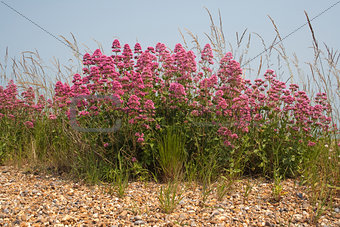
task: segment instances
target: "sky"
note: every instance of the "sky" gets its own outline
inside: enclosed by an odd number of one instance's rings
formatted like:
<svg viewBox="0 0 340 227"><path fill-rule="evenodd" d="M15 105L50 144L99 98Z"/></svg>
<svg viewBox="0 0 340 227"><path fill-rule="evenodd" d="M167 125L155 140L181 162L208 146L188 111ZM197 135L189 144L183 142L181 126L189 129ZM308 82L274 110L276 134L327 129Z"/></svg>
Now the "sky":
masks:
<svg viewBox="0 0 340 227"><path fill-rule="evenodd" d="M81 53L86 53L86 47L93 51L98 47L97 41L103 46L105 53L109 55L111 46L114 39L118 38L122 44L128 43L132 48L138 40L143 49L161 42L172 50L176 43L184 43L179 30L181 30L190 45L191 37L186 33L186 29L197 35L202 46L209 41L204 34L210 32L210 19L205 7L210 11L217 25L219 18L218 14L220 10L225 38L232 46L236 46L236 32L241 33L246 29L252 36L248 57L251 58L262 52L263 48L261 41L254 33L259 33L269 47L276 35L274 28L268 16L274 19L282 38L307 22L304 10L312 18L339 1L337 0L255 0L241 0L237 1L223 0L173 0L169 1L157 0L124 0L96 1L60 0L56 1L42 0L21 1L17 0L1 0L0 5L0 60L3 60L7 47L11 58L19 59L23 51L38 51L48 66L53 57L68 65L72 56L72 50L50 35L46 31L60 38L60 34L70 40L73 34L79 44ZM340 3L312 21L315 35L320 44L325 43L331 48L340 49L340 31L339 27L340 15ZM313 58L312 43L312 37L307 25L287 38L283 41L288 55L296 53L302 63ZM7 4L46 30L44 31L6 6L2 2ZM258 64L257 58L252 66Z"/></svg>

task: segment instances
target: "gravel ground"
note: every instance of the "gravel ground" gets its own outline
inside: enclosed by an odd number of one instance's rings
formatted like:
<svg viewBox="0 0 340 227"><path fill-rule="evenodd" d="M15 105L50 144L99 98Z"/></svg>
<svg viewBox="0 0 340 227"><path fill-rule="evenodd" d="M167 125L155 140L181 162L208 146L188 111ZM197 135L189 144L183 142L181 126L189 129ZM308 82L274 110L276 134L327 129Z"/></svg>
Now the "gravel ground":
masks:
<svg viewBox="0 0 340 227"><path fill-rule="evenodd" d="M149 226L289 226L315 226L311 221L315 211L308 200L305 187L294 184L294 180L286 180L282 182L284 194L279 202L275 202L272 198L272 183L261 179L246 179L235 182L233 189L224 197L223 201L217 201L214 189L210 194L205 204L202 206L202 194L200 186L182 184L183 198L171 215L161 212L158 200L159 191L162 184L137 182L130 182L125 197L121 199L108 192L108 187L104 185L89 186L81 182L74 182L61 177L31 172L9 166L0 166L0 226L132 226L136 225ZM340 199L335 197L333 208L323 214L316 225L321 226L340 226ZM248 181L254 186L245 200L245 190Z"/></svg>

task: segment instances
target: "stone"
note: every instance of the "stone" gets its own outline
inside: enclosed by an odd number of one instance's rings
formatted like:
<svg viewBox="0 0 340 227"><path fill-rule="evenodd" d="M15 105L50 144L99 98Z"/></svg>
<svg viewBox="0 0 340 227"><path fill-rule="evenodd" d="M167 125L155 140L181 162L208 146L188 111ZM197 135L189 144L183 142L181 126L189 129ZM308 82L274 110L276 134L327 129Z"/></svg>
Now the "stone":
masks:
<svg viewBox="0 0 340 227"><path fill-rule="evenodd" d="M303 199L303 194L301 193L296 193L297 197L301 199Z"/></svg>
<svg viewBox="0 0 340 227"><path fill-rule="evenodd" d="M191 221L190 226L197 226L196 222L195 221Z"/></svg>
<svg viewBox="0 0 340 227"><path fill-rule="evenodd" d="M303 211L302 215L306 218L310 217L309 216L308 212L304 211Z"/></svg>
<svg viewBox="0 0 340 227"><path fill-rule="evenodd" d="M136 216L135 217L134 215L133 220L137 221L138 220L142 220L142 217L138 215Z"/></svg>
<svg viewBox="0 0 340 227"><path fill-rule="evenodd" d="M265 223L265 227L266 226L274 227L276 225L269 223L271 222L266 221Z"/></svg>
<svg viewBox="0 0 340 227"><path fill-rule="evenodd" d="M13 225L20 225L21 221L17 219L17 221L16 219L13 223Z"/></svg>
<svg viewBox="0 0 340 227"><path fill-rule="evenodd" d="M133 223L137 225L145 224L145 221L141 220L137 220Z"/></svg>
<svg viewBox="0 0 340 227"><path fill-rule="evenodd" d="M179 220L186 220L187 219L187 215L185 213L181 213L179 216Z"/></svg>
<svg viewBox="0 0 340 227"><path fill-rule="evenodd" d="M303 216L300 214L294 214L293 216L293 220L296 222L302 222L303 220Z"/></svg>
<svg viewBox="0 0 340 227"><path fill-rule="evenodd" d="M73 217L67 214L67 215L64 216L62 220L62 221L67 222L73 221L75 219Z"/></svg>
<svg viewBox="0 0 340 227"><path fill-rule="evenodd" d="M22 215L21 215L20 219L23 221L27 221L28 219L26 215L24 214Z"/></svg>
<svg viewBox="0 0 340 227"><path fill-rule="evenodd" d="M129 213L125 210L124 210L119 214L123 217L124 217Z"/></svg>
<svg viewBox="0 0 340 227"><path fill-rule="evenodd" d="M219 214L221 213L217 210L214 210L211 215L212 216L214 216Z"/></svg>
<svg viewBox="0 0 340 227"><path fill-rule="evenodd" d="M304 202L302 206L303 206L303 209L308 209L309 205L307 202Z"/></svg>
<svg viewBox="0 0 340 227"><path fill-rule="evenodd" d="M291 180L281 182L287 192L279 203L274 203L270 200L271 196L271 184L258 184L256 193L251 193L247 201L243 201L243 191L246 181L237 181L232 193L226 196L224 202L219 202L215 199L208 198L204 207L200 207L201 193L200 188L186 190L183 194L185 203L178 207L170 214L163 213L159 207L158 192L162 184L150 182L146 185L140 182L133 182L128 186L127 193L130 199L118 198L110 194L99 186L98 190L79 183L79 187L74 187L74 184L55 177L32 178L21 174L17 175L15 171L11 170L6 174L1 174L4 167L0 166L0 226L73 226L77 224L88 226L114 226L118 227L129 226L219 226L277 226L280 222L282 226L288 226L289 222L295 226L310 226L312 207L303 187L295 186ZM331 211L320 217L319 223L323 223L329 226L340 226L340 222L337 218L340 206L335 203ZM302 199L295 193L301 191ZM56 189L51 189L53 184ZM13 179L13 183L8 183ZM261 196L261 200L256 199ZM235 194L240 196L231 196Z"/></svg>
<svg viewBox="0 0 340 227"><path fill-rule="evenodd" d="M6 208L7 209L3 209L3 213L8 214L9 212L10 211Z"/></svg>

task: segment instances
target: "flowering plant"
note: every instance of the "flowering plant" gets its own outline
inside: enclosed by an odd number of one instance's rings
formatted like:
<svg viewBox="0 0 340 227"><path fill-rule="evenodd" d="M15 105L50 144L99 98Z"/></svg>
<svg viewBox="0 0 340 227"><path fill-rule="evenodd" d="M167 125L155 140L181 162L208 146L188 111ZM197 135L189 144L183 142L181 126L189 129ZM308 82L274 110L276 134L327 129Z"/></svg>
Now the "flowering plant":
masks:
<svg viewBox="0 0 340 227"><path fill-rule="evenodd" d="M185 149L190 157L195 157L196 153L215 152L219 154L219 161L223 167L238 166L254 172L263 171L269 174L273 173L272 165L277 158L283 172L294 172L304 156L320 139L336 128L332 123L330 117L331 109L325 93L318 93L314 99L310 99L304 91L299 90L299 86L295 84L288 85L276 79L275 71L267 70L264 75L264 79L257 79L253 82L244 78L240 64L234 60L231 53L227 53L220 61L216 73L213 69L214 64L212 48L209 44L205 45L198 62L193 51L186 51L181 44L177 44L172 52L164 44L158 43L155 48L149 46L144 52L138 42L132 50L127 43L121 48L119 40L114 40L112 47L113 54L109 56L105 55L98 49L92 54L86 53L83 58L83 75L75 74L71 85L58 81L55 85L55 93L53 99L45 101L44 95L36 99L32 87L22 93L22 100L18 96L16 86L12 80L6 88L0 87L0 117L2 123L12 121L29 129L35 127L35 122L44 118L53 121L60 119L64 122L71 119L71 102L78 97L89 96L114 97L114 99L76 99L75 116L76 123L84 128L111 128L118 118L122 123L119 130L108 135L100 133L94 134L85 133L81 136L84 142L101 151L106 158L115 160L118 151L123 149L130 160L134 157L135 161L139 161L151 168L155 167L154 154L158 148L158 138L168 126L180 127L186 138Z"/></svg>

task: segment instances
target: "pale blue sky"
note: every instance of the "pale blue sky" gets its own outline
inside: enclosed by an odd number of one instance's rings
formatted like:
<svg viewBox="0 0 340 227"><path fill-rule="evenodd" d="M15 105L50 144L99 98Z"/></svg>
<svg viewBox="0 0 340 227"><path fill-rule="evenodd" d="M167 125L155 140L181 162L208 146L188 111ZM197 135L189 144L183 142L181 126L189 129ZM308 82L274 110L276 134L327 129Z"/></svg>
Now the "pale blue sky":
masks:
<svg viewBox="0 0 340 227"><path fill-rule="evenodd" d="M223 0L173 0L169 1L153 0L120 0L116 1L60 0L56 1L42 0L21 1L17 0L2 0L56 36L62 35L67 38L71 38L70 32L74 34L80 45L85 44L93 50L98 46L93 38L101 43L108 55L113 39L118 37L122 44L127 43L133 46L138 39L144 49L148 46L155 46L156 42L161 42L173 49L176 43L183 43L178 28L184 32L188 29L199 37L202 45L207 42L204 33L209 33L210 19L204 7L209 9L217 23L219 9L223 20L223 29L227 40L235 44L235 31L240 33L247 28L250 33L255 32L261 35L269 46L276 34L267 15L271 16L275 21L283 37L306 22L304 10L308 12L310 19L339 0L246 0L235 1ZM21 51L38 50L42 58L47 62L54 56L64 62L72 56L72 51L67 47L14 12L0 2L0 60L4 55L7 46L11 58L19 58ZM340 3L312 22L315 34L320 44L325 43L335 49L340 49ZM311 37L308 26L305 27L286 39L284 43L289 54L296 52L301 62L309 60L313 57ZM249 54L250 58L263 50L260 40L253 36Z"/></svg>

